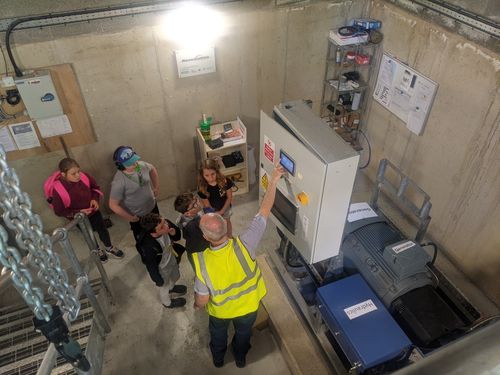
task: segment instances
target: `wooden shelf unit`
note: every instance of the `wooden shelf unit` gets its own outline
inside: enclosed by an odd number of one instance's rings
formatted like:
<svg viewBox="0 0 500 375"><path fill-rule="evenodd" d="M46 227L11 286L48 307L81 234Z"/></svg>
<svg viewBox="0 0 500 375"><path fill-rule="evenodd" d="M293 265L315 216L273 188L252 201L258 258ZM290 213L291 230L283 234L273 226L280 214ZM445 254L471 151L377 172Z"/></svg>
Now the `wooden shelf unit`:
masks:
<svg viewBox="0 0 500 375"><path fill-rule="evenodd" d="M215 149L210 148L204 140L199 128L196 129L196 133L202 160L205 160L210 158L217 159L219 163L221 173L233 181L237 188L233 192L234 195L243 194L249 192L248 173L247 135L247 129L239 117L235 120L211 125L210 130L211 139L219 138L224 132L223 125L230 122L234 129L239 129L242 135L241 139L225 142L223 146ZM222 161L222 157L236 151L240 151L243 157L243 162L239 163L232 167L226 168Z"/></svg>

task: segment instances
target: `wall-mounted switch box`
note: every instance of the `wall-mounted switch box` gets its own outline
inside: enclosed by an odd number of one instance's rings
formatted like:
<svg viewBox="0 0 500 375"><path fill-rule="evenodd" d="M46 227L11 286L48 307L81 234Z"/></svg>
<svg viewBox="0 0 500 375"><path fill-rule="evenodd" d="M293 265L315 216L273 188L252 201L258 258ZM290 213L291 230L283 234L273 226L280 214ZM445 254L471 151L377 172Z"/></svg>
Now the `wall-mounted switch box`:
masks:
<svg viewBox="0 0 500 375"><path fill-rule="evenodd" d="M0 87L5 88L15 86L15 83L13 78L9 76L4 76L6 77L2 77L0 81Z"/></svg>
<svg viewBox="0 0 500 375"><path fill-rule="evenodd" d="M51 77L50 72L37 72L36 75L15 78L15 83L27 110L29 115L33 119L41 119L59 116L64 113Z"/></svg>

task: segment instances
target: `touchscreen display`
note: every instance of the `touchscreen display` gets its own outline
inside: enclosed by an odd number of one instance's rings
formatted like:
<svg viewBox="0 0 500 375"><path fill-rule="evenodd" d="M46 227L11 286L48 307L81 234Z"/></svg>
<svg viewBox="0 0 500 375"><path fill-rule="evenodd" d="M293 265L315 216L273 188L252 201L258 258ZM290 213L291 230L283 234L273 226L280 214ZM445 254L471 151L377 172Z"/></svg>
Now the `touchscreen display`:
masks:
<svg viewBox="0 0 500 375"><path fill-rule="evenodd" d="M280 163L293 177L295 174L295 164L294 160L287 155L283 150L280 150Z"/></svg>

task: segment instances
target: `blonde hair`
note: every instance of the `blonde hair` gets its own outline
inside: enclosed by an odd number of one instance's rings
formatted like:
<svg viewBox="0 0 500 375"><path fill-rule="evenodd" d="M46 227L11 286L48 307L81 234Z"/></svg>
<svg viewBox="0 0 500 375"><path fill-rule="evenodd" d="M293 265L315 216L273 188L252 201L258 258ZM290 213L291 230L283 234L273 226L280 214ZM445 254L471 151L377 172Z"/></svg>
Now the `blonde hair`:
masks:
<svg viewBox="0 0 500 375"><path fill-rule="evenodd" d="M199 169L198 180L198 190L202 192L204 195L209 196L208 189L208 185L203 175L203 171L206 169L210 170L214 170L216 173L216 181L218 186L220 190L223 190L226 184L226 177L220 172L220 168L219 163L216 159L205 159L201 164Z"/></svg>

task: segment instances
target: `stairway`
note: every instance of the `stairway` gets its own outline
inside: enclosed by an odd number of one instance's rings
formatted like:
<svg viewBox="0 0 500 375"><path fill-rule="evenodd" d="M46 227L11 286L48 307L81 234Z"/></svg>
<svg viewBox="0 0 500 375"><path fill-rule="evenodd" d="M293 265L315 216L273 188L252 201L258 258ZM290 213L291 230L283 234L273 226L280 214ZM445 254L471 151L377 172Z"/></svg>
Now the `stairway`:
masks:
<svg viewBox="0 0 500 375"><path fill-rule="evenodd" d="M2 308L0 308L0 374L5 375L35 375L39 367L48 348L49 343L45 337L39 333L35 332L32 321L33 315L32 311L25 305L19 305ZM94 310L87 298L84 296L80 300L81 306L79 316L71 323L70 334L77 341L85 352L88 343L93 321ZM65 361L59 354L56 361L56 365L52 371L53 375L57 374L62 375L76 374L72 366ZM100 286L99 280L91 283L96 294L99 292Z"/></svg>

